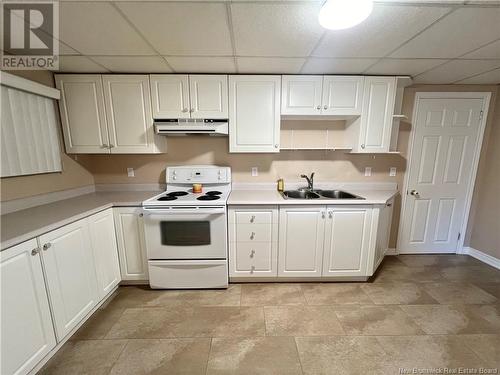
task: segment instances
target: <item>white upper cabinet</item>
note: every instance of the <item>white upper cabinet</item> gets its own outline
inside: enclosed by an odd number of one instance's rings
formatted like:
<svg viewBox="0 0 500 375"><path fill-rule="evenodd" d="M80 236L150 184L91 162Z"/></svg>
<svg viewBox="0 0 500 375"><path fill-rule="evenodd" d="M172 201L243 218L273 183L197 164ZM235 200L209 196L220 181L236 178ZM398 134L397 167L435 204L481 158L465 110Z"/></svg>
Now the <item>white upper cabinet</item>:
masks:
<svg viewBox="0 0 500 375"><path fill-rule="evenodd" d="M55 75L56 86L61 92L61 98L59 104L65 144L67 153L109 153L109 145L108 130L106 120L103 95L102 79L100 75L95 75L72 74L68 75Z"/></svg>
<svg viewBox="0 0 500 375"><path fill-rule="evenodd" d="M363 105L359 135L359 143L354 145L353 151L370 153L377 152L389 152L390 144L396 93L396 77L365 77L365 83Z"/></svg>
<svg viewBox="0 0 500 375"><path fill-rule="evenodd" d="M39 237L46 278L51 304L56 334L59 341L63 339L93 308L98 302L97 281L94 261L87 221L83 219L48 233Z"/></svg>
<svg viewBox="0 0 500 375"><path fill-rule="evenodd" d="M327 210L328 216L325 234L325 248L323 262L323 276L365 276L371 238L371 208L327 206Z"/></svg>
<svg viewBox="0 0 500 375"><path fill-rule="evenodd" d="M149 79L148 75L103 75L103 81L105 105L109 132L110 145L111 153L125 153L129 154L138 153L154 153L161 152L165 139L155 135L151 110Z"/></svg>
<svg viewBox="0 0 500 375"><path fill-rule="evenodd" d="M189 79L191 111L191 117L201 119L224 119L228 118L228 80L226 75L190 75Z"/></svg>
<svg viewBox="0 0 500 375"><path fill-rule="evenodd" d="M321 114L322 93L323 77L319 76L286 75L282 77L282 91L281 114L284 115L317 115Z"/></svg>
<svg viewBox="0 0 500 375"><path fill-rule="evenodd" d="M317 76L295 75L286 75L282 77L282 95L281 114L287 116L325 116L346 117L359 116L362 111L362 105L364 76Z"/></svg>
<svg viewBox="0 0 500 375"><path fill-rule="evenodd" d="M325 214L325 206L309 206L285 207L281 206L279 216L279 243L278 266L278 276L285 277L316 277L321 276L322 272L322 263L324 244Z"/></svg>
<svg viewBox="0 0 500 375"><path fill-rule="evenodd" d="M156 119L177 119L182 118L205 119L223 119L228 118L228 80L227 75L176 75L162 74L162 75L150 75L153 117Z"/></svg>
<svg viewBox="0 0 500 375"><path fill-rule="evenodd" d="M364 77L358 76L324 76L323 78L322 115L341 116L359 116L362 112L362 105L364 81Z"/></svg>
<svg viewBox="0 0 500 375"><path fill-rule="evenodd" d="M230 152L237 153L264 153L279 152L280 118L280 103L281 77L270 75L234 75L229 77L229 142Z"/></svg>
<svg viewBox="0 0 500 375"><path fill-rule="evenodd" d="M189 80L188 75L173 75L150 75L152 106L153 118L158 119L183 118L190 118L189 84Z"/></svg>
<svg viewBox="0 0 500 375"><path fill-rule="evenodd" d="M56 343L49 306L47 292L44 280L41 260L36 240L33 239L5 250L0 253L1 302L0 306L1 310L0 315L1 336L0 349L1 365L0 374L26 374L55 347Z"/></svg>

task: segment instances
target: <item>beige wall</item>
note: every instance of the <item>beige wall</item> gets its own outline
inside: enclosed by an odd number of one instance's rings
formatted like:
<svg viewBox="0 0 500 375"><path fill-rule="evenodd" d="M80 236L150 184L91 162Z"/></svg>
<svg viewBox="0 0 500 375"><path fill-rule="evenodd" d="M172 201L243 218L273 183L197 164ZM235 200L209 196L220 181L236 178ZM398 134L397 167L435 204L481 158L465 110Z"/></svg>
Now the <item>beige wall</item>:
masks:
<svg viewBox="0 0 500 375"><path fill-rule="evenodd" d="M62 167L63 171L59 173L51 173L27 176L13 177L4 178L0 179L0 201L6 201L35 195L74 188L95 184L92 174L74 160L68 156L61 150ZM46 71L10 71L10 73L38 82L51 87L54 87L53 73ZM60 137L61 148L63 146L62 136Z"/></svg>
<svg viewBox="0 0 500 375"><path fill-rule="evenodd" d="M466 243L471 247L500 259L500 175L500 98L490 106L490 112L492 116L492 120L485 132L485 138L478 171L466 239Z"/></svg>

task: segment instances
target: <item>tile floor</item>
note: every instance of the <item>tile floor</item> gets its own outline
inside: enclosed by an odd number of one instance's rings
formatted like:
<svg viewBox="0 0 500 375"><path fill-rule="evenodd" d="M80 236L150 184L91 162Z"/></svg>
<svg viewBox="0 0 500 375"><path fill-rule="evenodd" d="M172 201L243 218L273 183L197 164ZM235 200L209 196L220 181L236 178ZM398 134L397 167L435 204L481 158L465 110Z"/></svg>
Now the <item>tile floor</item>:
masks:
<svg viewBox="0 0 500 375"><path fill-rule="evenodd" d="M400 369L465 368L500 368L500 272L468 256L444 255L409 255L386 258L374 278L367 283L261 284L232 284L228 290L196 291L154 291L144 287L121 287L109 303L97 311L42 370L42 374L264 374L401 374Z"/></svg>

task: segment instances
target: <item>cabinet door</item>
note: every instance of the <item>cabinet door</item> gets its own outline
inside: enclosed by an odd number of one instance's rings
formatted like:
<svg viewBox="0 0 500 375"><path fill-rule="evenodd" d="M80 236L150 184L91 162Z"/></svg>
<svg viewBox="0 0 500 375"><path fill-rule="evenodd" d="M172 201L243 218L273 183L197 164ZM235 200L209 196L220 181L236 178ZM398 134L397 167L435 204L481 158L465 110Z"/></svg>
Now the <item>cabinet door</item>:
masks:
<svg viewBox="0 0 500 375"><path fill-rule="evenodd" d="M282 78L282 91L281 114L284 115L320 115L321 113L322 90L323 78L322 76L310 76L284 75Z"/></svg>
<svg viewBox="0 0 500 375"><path fill-rule="evenodd" d="M270 207L248 208L240 207L234 208L230 208L228 213L229 235L229 272L231 277L277 277L278 230L278 210L276 206L268 206Z"/></svg>
<svg viewBox="0 0 500 375"><path fill-rule="evenodd" d="M374 253L373 262L369 262L368 264L372 264L370 276L374 273L382 261L388 248L389 244L391 226L394 200L392 198L386 205L382 207L376 209L379 211L376 237L376 241Z"/></svg>
<svg viewBox="0 0 500 375"><path fill-rule="evenodd" d="M323 80L322 115L343 116L357 116L361 115L362 109L362 104L364 77L358 76L324 76Z"/></svg>
<svg viewBox="0 0 500 375"><path fill-rule="evenodd" d="M118 285L121 279L115 230L112 208L88 217L91 241L96 268L98 291L101 300L112 291L114 287Z"/></svg>
<svg viewBox="0 0 500 375"><path fill-rule="evenodd" d="M136 280L143 281L148 279L147 259L144 238L144 228L142 216L142 208L138 207L123 207L114 209L115 224L120 263L121 276L122 280Z"/></svg>
<svg viewBox="0 0 500 375"><path fill-rule="evenodd" d="M46 273L47 282L58 341L62 340L93 308L97 303L98 299L97 286L97 280L87 220L85 219L70 224L39 237L40 245L42 249L42 256Z"/></svg>
<svg viewBox="0 0 500 375"><path fill-rule="evenodd" d="M190 108L188 75L163 74L161 75L150 75L152 106L152 114L154 119L167 119L190 118Z"/></svg>
<svg viewBox="0 0 500 375"><path fill-rule="evenodd" d="M367 258L370 242L371 214L371 209L367 208L345 207L332 207L328 206L328 217L326 226L325 245L325 249L323 263L323 276L366 276Z"/></svg>
<svg viewBox="0 0 500 375"><path fill-rule="evenodd" d="M56 86L61 92L61 98L59 102L59 106L66 150L67 153L109 153L109 142L107 124L106 122L102 83L100 75L55 75Z"/></svg>
<svg viewBox="0 0 500 375"><path fill-rule="evenodd" d="M164 138L156 138L154 131L151 109L149 79L147 75L103 75L105 106L109 132L111 153L155 153L163 151L154 143L164 141Z"/></svg>
<svg viewBox="0 0 500 375"><path fill-rule="evenodd" d="M312 206L310 207L302 207L284 208L280 206L278 272L278 276L293 277L310 277L321 276L321 272L324 244L325 210L325 206Z"/></svg>
<svg viewBox="0 0 500 375"><path fill-rule="evenodd" d="M263 75L259 76L242 75L229 77L229 134L230 152L266 153L279 152L280 116L280 98L281 80L280 76Z"/></svg>
<svg viewBox="0 0 500 375"><path fill-rule="evenodd" d="M396 88L396 77L365 77L363 101L363 109L361 119L359 152L377 153L378 152L389 152L395 100Z"/></svg>
<svg viewBox="0 0 500 375"><path fill-rule="evenodd" d="M228 119L228 80L227 75L190 75L189 80L190 90L191 118L202 119Z"/></svg>
<svg viewBox="0 0 500 375"><path fill-rule="evenodd" d="M1 338L0 353L1 361L0 374L26 374L44 357L55 347L56 343L50 312L47 292L45 286L40 256L36 240L33 239L0 252L1 304Z"/></svg>

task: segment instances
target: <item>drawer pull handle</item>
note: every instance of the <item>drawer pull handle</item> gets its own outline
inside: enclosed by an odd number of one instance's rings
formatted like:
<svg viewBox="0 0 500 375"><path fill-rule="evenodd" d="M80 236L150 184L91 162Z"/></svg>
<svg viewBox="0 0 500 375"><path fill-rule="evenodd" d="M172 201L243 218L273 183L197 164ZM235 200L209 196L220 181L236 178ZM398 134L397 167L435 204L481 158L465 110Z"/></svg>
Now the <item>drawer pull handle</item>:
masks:
<svg viewBox="0 0 500 375"><path fill-rule="evenodd" d="M330 211L329 211L328 215L329 213L329 218L332 219L333 215L333 213L334 212Z"/></svg>
<svg viewBox="0 0 500 375"><path fill-rule="evenodd" d="M250 257L251 258L253 258L255 253L255 250L251 250Z"/></svg>
<svg viewBox="0 0 500 375"><path fill-rule="evenodd" d="M255 220L255 215L252 215L250 219L250 221L252 224Z"/></svg>
<svg viewBox="0 0 500 375"><path fill-rule="evenodd" d="M37 247L37 248L32 249L31 254L33 256L37 255L40 251L40 248Z"/></svg>
<svg viewBox="0 0 500 375"><path fill-rule="evenodd" d="M252 232L250 238L251 239L253 240L255 237L255 232Z"/></svg>

